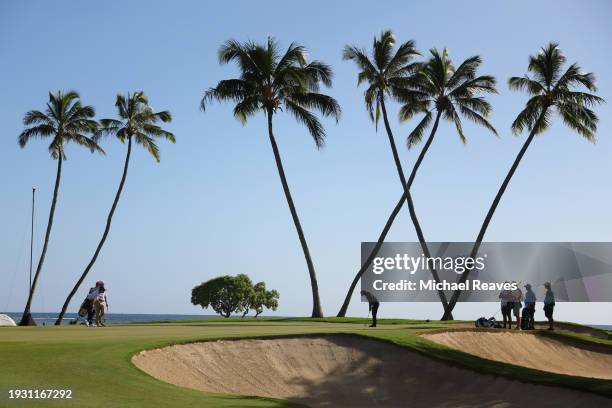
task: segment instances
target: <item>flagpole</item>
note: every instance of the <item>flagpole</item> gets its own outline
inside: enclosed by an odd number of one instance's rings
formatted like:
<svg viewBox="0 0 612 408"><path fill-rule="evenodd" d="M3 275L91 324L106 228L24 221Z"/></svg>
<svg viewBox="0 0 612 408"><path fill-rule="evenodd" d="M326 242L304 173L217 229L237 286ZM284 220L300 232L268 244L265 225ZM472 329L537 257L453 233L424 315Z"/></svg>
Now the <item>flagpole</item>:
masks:
<svg viewBox="0 0 612 408"><path fill-rule="evenodd" d="M30 255L29 278L29 286L31 292L32 284L32 275L33 253L33 240L34 224L34 220L35 196L35 192L36 190L33 186L32 191L32 197L31 220L31 228L30 251Z"/></svg>

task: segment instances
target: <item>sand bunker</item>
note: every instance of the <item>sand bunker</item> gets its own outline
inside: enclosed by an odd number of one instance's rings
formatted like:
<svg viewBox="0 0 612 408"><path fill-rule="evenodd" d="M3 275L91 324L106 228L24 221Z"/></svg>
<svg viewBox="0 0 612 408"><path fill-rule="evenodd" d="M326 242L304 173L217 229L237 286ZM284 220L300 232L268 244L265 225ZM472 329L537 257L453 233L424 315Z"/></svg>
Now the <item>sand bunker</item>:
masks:
<svg viewBox="0 0 612 408"><path fill-rule="evenodd" d="M497 332L481 331L452 331L422 336L441 344L488 359L532 368L545 371L569 375L607 379L612 379L612 353L608 352L602 347L575 346L569 343L552 338L531 333L516 333L504 331Z"/></svg>
<svg viewBox="0 0 612 408"><path fill-rule="evenodd" d="M449 366L394 345L357 336L323 336L258 340L218 341L169 346L161 349L144 351L134 356L134 364L156 378L176 385L210 392L279 398L301 403L314 407L491 407L530 406L545 407L562 406L567 407L604 406L611 401L598 396L572 390L527 384L481 374L465 369Z"/></svg>

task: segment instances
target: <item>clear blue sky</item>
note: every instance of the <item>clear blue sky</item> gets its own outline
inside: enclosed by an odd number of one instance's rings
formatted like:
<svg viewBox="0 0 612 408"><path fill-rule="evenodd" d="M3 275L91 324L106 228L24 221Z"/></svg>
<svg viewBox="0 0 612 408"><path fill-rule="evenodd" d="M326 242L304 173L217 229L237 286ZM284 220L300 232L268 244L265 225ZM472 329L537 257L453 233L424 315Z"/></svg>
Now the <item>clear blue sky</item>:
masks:
<svg viewBox="0 0 612 408"><path fill-rule="evenodd" d="M31 186L38 187L35 253L40 253L55 173L55 162L49 158L46 144L35 140L23 150L16 143L25 111L44 108L48 90L78 89L84 102L95 106L99 117L113 117L115 94L143 89L156 109L170 109L175 120L167 127L177 135L176 146L161 142L162 160L158 165L142 151L136 152L108 242L86 285L100 278L108 282L111 312L200 313L189 301L191 287L215 275L245 273L281 291L280 315L306 315L312 309L307 271L277 175L262 116L243 126L233 119L230 104L213 105L204 115L197 106L204 90L236 72L234 67L217 65L217 48L227 39L264 41L271 34L284 46L295 40L307 46L311 57L330 63L335 71L334 87L328 92L340 101L344 113L339 125L327 120L328 143L318 152L306 131L281 113L275 127L286 170L316 266L325 314L335 314L359 265L360 241L375 240L401 192L385 133L376 133L366 114L353 63L341 61L341 50L346 43L369 47L374 36L384 29L393 29L400 41L414 39L422 52L432 47L447 47L455 62L478 53L484 58L481 72L498 77L500 94L490 98L494 108L492 119L502 138L466 124L467 146L462 146L450 124L443 124L412 191L428 241L473 241L489 203L523 141L509 133L510 123L524 104L526 95L507 90L506 78L526 72L527 58L550 40L558 41L566 55L597 75L600 95L612 103L611 3L603 0L584 3L572 1L370 2L312 1L300 8L289 2L109 1L4 1L0 3L0 184L2 188L0 222L0 311L21 311L26 298ZM601 119L596 146L587 142L558 123L533 143L499 208L485 239L492 241L612 241L610 103L597 109ZM109 138L105 143L106 158L69 146L52 237L33 311L57 311L96 246L120 176L125 146ZM381 307L382 316L440 317L438 304L394 304ZM609 305L594 307L562 305L563 318L609 324ZM415 122L400 125L396 119L397 105L389 106L405 167L410 168L417 153L406 151L403 140ZM415 235L407 213L403 211L387 240L414 241ZM459 305L457 317L474 317L476 305ZM354 299L349 314L365 314L368 310ZM71 304L76 310L82 293Z"/></svg>

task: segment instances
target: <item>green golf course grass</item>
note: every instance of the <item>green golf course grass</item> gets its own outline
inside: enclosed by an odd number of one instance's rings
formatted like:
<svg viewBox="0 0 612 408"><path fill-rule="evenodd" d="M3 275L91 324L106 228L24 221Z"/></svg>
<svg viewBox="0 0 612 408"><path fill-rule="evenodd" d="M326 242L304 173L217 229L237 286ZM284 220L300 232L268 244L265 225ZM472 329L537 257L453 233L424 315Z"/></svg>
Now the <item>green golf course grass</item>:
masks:
<svg viewBox="0 0 612 408"><path fill-rule="evenodd" d="M291 336L324 333L341 333L366 336L394 343L454 365L459 365L481 372L528 382L569 387L612 397L612 381L560 375L483 359L448 348L418 336L425 331L453 328L453 323L389 319L375 329L365 327L366 319L273 319L207 319L182 322L119 325L102 328L88 328L81 326L43 327L0 327L0 406L15 406L142 407L158 406L163 407L294 407L299 405L283 401L263 398L210 394L170 385L155 379L136 368L131 362L132 355L142 350L171 344L215 339L275 336ZM60 401L7 400L8 389L73 389L74 400ZM611 342L572 333L573 341L595 342L612 347Z"/></svg>

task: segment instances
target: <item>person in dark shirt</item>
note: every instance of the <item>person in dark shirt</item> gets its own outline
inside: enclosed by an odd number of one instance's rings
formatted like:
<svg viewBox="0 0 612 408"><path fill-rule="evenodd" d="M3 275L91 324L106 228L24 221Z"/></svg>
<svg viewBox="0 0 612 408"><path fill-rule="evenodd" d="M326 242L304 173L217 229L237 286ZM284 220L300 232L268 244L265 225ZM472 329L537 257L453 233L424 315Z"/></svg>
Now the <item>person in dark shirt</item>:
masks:
<svg viewBox="0 0 612 408"><path fill-rule="evenodd" d="M361 294L362 296L366 297L367 300L369 304L369 310L372 314L372 324L368 327L376 327L377 325L377 312L380 304L377 298L371 293L367 291L363 290L362 289Z"/></svg>
<svg viewBox="0 0 612 408"><path fill-rule="evenodd" d="M544 309L545 315L549 322L549 330L554 330L554 324L553 313L555 304L555 300L554 293L551 288L551 283L547 281L544 285L546 289L546 293L544 301Z"/></svg>

